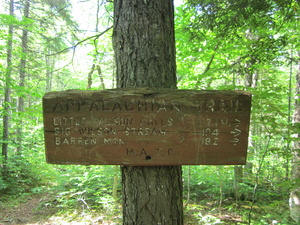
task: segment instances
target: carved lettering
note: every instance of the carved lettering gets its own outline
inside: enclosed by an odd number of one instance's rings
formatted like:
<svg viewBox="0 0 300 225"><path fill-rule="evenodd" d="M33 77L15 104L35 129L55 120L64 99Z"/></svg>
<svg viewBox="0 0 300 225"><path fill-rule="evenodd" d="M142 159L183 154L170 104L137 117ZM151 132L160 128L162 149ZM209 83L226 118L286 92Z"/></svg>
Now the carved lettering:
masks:
<svg viewBox="0 0 300 225"><path fill-rule="evenodd" d="M145 112L155 112L157 113L173 111L178 112L185 110L179 102L175 100L170 100L168 101L164 99L158 100L153 99L137 100L111 101L112 102L99 99L95 99L92 101L88 102L83 99L73 99L69 98L63 101L62 99L58 98L56 102L53 106L53 111L57 111L59 112L75 110L78 111L87 110L91 111L112 112L132 111ZM206 100L199 100L195 101L192 107L196 107L199 112L224 113L239 113L244 111L243 103L239 100L213 99L211 98Z"/></svg>
<svg viewBox="0 0 300 225"><path fill-rule="evenodd" d="M162 112L175 111L179 112L183 110L181 104L174 100L168 101L163 100L155 101L154 99L150 100L127 100L123 102L117 101L112 102L100 100L95 100L89 103L88 103L83 100L79 100L67 99L65 103L59 98L55 104L54 103L53 111L69 111L74 109L78 111L83 110L83 106L87 105L89 111L109 111L113 112L118 111L131 111L136 110L140 112L155 112L159 113ZM199 112L225 113L229 113L234 112L236 113L244 111L243 105L241 101L237 100L226 100L222 99L218 100L212 99L206 100L201 100L194 102Z"/></svg>
<svg viewBox="0 0 300 225"><path fill-rule="evenodd" d="M134 107L135 101L131 100L130 100L126 101L125 102L125 110L128 111L132 111L136 108Z"/></svg>
<svg viewBox="0 0 300 225"><path fill-rule="evenodd" d="M153 118L142 118L144 117L140 118L140 126L172 126L173 124L173 118L169 118L165 119L163 118L159 119Z"/></svg>
<svg viewBox="0 0 300 225"><path fill-rule="evenodd" d="M85 104L85 103L84 99L75 100L70 98L68 98L64 103L61 99L57 99L57 101L54 105L53 110L53 112L58 111L62 112L63 111L69 111L73 110L80 111Z"/></svg>
<svg viewBox="0 0 300 225"><path fill-rule="evenodd" d="M244 111L244 107L243 109L242 104L239 100L236 100L235 103L235 110L233 111L237 112L241 112Z"/></svg>
<svg viewBox="0 0 300 225"><path fill-rule="evenodd" d="M119 102L115 102L113 107L112 110L113 112L117 110L122 111L122 108ZM125 104L126 104L126 103L125 102Z"/></svg>
<svg viewBox="0 0 300 225"><path fill-rule="evenodd" d="M46 153L48 163L100 164L142 165L154 166L159 165L177 165L218 164L223 162L237 164L245 162L249 123L249 117L251 105L251 95L245 92L233 91L195 91L163 89L155 89L144 88L140 89L129 89L97 91L88 91L70 90L66 92L55 92L47 93L43 98Z"/></svg>
<svg viewBox="0 0 300 225"><path fill-rule="evenodd" d="M238 100L226 100L222 99L218 100L210 99L208 100L206 100L196 101L195 104L199 112L203 112L220 113L233 113L231 112L238 113L243 112L244 110L242 103Z"/></svg>
<svg viewBox="0 0 300 225"><path fill-rule="evenodd" d="M140 155L142 156L144 156L142 155L147 156L147 154L145 150L146 149L142 149Z"/></svg>
<svg viewBox="0 0 300 225"><path fill-rule="evenodd" d="M126 127L124 131L126 136L133 135L133 136L138 135L136 136L149 135L166 135L166 131L165 129L157 128L132 128Z"/></svg>
<svg viewBox="0 0 300 225"><path fill-rule="evenodd" d="M138 101L138 111L142 111L143 108L143 111L147 111L148 109L148 105L146 101Z"/></svg>
<svg viewBox="0 0 300 225"><path fill-rule="evenodd" d="M53 120L53 125L58 126L80 126L85 125L86 119L86 117L54 117Z"/></svg>
<svg viewBox="0 0 300 225"><path fill-rule="evenodd" d="M94 118L95 123L96 122L98 126L128 126L132 124L133 124L133 118L126 118L120 117L116 117L114 118Z"/></svg>
<svg viewBox="0 0 300 225"><path fill-rule="evenodd" d="M161 100L159 104L159 106L157 112L158 114L160 111L164 111L167 112L166 105L166 104L164 100Z"/></svg>
<svg viewBox="0 0 300 225"><path fill-rule="evenodd" d="M224 100L222 100L224 99L220 100L220 112L226 112L227 110Z"/></svg>
<svg viewBox="0 0 300 225"><path fill-rule="evenodd" d="M54 130L54 134L57 135L66 135L66 136L70 135L71 131L71 129L69 128L65 128L55 127Z"/></svg>
<svg viewBox="0 0 300 225"><path fill-rule="evenodd" d="M75 106L76 102L72 99L67 99L66 110L68 111L73 107Z"/></svg>
<svg viewBox="0 0 300 225"><path fill-rule="evenodd" d="M61 102L59 98L58 100L54 106L53 111L57 111L55 110L59 111L63 111L64 110L62 102Z"/></svg>
<svg viewBox="0 0 300 225"><path fill-rule="evenodd" d="M228 125L228 119L221 119L221 126L225 126Z"/></svg>
<svg viewBox="0 0 300 225"><path fill-rule="evenodd" d="M55 139L54 141L56 146L61 145L96 145L97 143L97 139L92 137L55 137Z"/></svg>
<svg viewBox="0 0 300 225"><path fill-rule="evenodd" d="M210 112L214 112L215 110L216 104L214 100L212 99L211 99L207 101L207 110L205 111Z"/></svg>
<svg viewBox="0 0 300 225"><path fill-rule="evenodd" d="M104 138L103 141L104 144L113 145L123 145L124 143L122 139L120 138Z"/></svg>
<svg viewBox="0 0 300 225"><path fill-rule="evenodd" d="M161 157L166 156L170 156L174 155L174 149L172 148L164 148L166 149L160 148L151 149L141 148L143 149L126 148L125 153L125 155L130 156L140 156L147 157L143 159L149 160L152 159L152 156Z"/></svg>
<svg viewBox="0 0 300 225"><path fill-rule="evenodd" d="M89 111L99 111L99 108L97 103L96 102L92 102L90 106Z"/></svg>
<svg viewBox="0 0 300 225"><path fill-rule="evenodd" d="M126 151L126 155L134 155L134 149L128 149L127 147Z"/></svg>
<svg viewBox="0 0 300 225"><path fill-rule="evenodd" d="M171 103L171 111L176 111L180 112L181 110L181 105L176 101L172 100Z"/></svg>
<svg viewBox="0 0 300 225"><path fill-rule="evenodd" d="M97 134L100 135L116 135L117 133L117 132L116 128L109 128L105 127L107 128L98 127L97 130Z"/></svg>

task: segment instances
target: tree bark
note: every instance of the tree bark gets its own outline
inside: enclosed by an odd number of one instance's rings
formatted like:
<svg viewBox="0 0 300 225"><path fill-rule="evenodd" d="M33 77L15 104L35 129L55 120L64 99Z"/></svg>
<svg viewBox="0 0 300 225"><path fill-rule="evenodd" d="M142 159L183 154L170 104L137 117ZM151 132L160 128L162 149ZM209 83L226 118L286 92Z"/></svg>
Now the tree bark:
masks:
<svg viewBox="0 0 300 225"><path fill-rule="evenodd" d="M3 132L2 153L3 160L2 171L2 175L4 179L7 177L7 168L8 150L9 134L10 106L10 99L11 89L10 85L11 81L12 65L12 57L13 41L14 25L10 23L8 32L7 51L7 64L4 90L5 90L4 104L3 115ZM10 15L13 16L14 14L14 0L10 0Z"/></svg>
<svg viewBox="0 0 300 225"><path fill-rule="evenodd" d="M97 65L96 70L97 68L99 78L100 80L101 86L103 91L104 89L105 91L105 85L103 76L102 71L100 65Z"/></svg>
<svg viewBox="0 0 300 225"><path fill-rule="evenodd" d="M174 8L172 0L114 0L114 23L113 44L116 58L117 76L117 88L136 87L176 88L176 73L175 50L174 25ZM122 175L123 207L123 224L183 224L182 191L182 173L181 166L141 167L121 166Z"/></svg>
<svg viewBox="0 0 300 225"><path fill-rule="evenodd" d="M88 90L91 89L92 83L92 75L95 69L95 64L94 62L89 73L88 74L88 80L87 84L88 82L87 88Z"/></svg>
<svg viewBox="0 0 300 225"><path fill-rule="evenodd" d="M294 148L292 162L292 167L291 176L293 180L295 183L295 188L291 191L290 196L290 214L293 219L297 222L299 222L300 220L300 189L299 185L300 173L300 140L296 140L294 142ZM299 67L296 76L296 90L294 118L294 122L296 127L296 137L299 139L300 137L299 126L300 128L300 60L299 63ZM300 52L299 50L298 55L300 58Z"/></svg>
<svg viewBox="0 0 300 225"><path fill-rule="evenodd" d="M145 1L137 0L117 0L114 4L114 23L113 44L116 57L117 77L117 88L130 87L149 87L176 88L176 73L175 52L174 29L174 16L173 1L169 0L143 0Z"/></svg>
<svg viewBox="0 0 300 225"><path fill-rule="evenodd" d="M114 166L114 171L115 169L114 174L114 178L112 192L112 196L115 201L117 201L117 196L118 198L117 194L118 180L119 176L118 171L119 173L119 166Z"/></svg>
<svg viewBox="0 0 300 225"><path fill-rule="evenodd" d="M240 198L240 185L243 181L243 167L241 166L234 166L234 186L233 184L234 188L235 196L236 200L239 200Z"/></svg>
<svg viewBox="0 0 300 225"><path fill-rule="evenodd" d="M26 66L26 59L28 44L28 31L25 27L22 31L22 50L20 62L19 79L20 79L19 84L20 88L25 86ZM21 115L24 110L24 92L25 91L21 90L18 100L18 107L19 121L19 125L17 129L17 140L18 144L17 151L18 154L21 154L23 148L22 145L22 138L23 134L22 123L23 125L22 115ZM30 4L29 0L25 0L24 11L24 18L28 18L29 16L29 12Z"/></svg>
<svg viewBox="0 0 300 225"><path fill-rule="evenodd" d="M52 52L51 47L48 47L47 52L48 50L48 54L45 57L45 61L47 66L46 69L46 92L50 92L52 89L53 72L54 64L55 66L54 56L52 56Z"/></svg>
<svg viewBox="0 0 300 225"><path fill-rule="evenodd" d="M149 167L142 167L122 166L122 183L123 205L123 224L167 224L174 225L179 224L183 224L182 207L182 191L181 166Z"/></svg>

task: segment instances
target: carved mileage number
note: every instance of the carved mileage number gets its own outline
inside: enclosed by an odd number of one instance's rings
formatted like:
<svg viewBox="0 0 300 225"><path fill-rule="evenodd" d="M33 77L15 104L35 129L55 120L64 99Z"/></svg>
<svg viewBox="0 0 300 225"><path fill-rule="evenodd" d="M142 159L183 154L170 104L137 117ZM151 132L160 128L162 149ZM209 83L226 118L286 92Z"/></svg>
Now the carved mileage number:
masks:
<svg viewBox="0 0 300 225"><path fill-rule="evenodd" d="M202 145L218 145L218 137L219 133L218 129L215 129L207 128L202 130L204 131L203 132Z"/></svg>
<svg viewBox="0 0 300 225"><path fill-rule="evenodd" d="M242 133L240 132L243 132L239 129L240 123L241 125L241 120L237 119L235 119L230 123L229 124L229 119L220 119L220 121L216 120L212 123L212 119L206 119L207 125L206 123L207 127L202 130L202 145L213 145L217 146L218 144L220 131L218 127L228 127L233 129L229 132L232 136L230 140L229 138L229 143L233 143L231 144L236 145L240 142L239 137Z"/></svg>

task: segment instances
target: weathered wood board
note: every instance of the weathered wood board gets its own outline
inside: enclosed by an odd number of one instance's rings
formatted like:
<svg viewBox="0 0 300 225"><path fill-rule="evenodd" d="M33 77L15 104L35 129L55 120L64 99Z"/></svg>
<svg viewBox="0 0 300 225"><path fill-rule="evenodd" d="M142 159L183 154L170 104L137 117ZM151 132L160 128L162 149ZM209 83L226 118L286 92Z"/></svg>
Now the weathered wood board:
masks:
<svg viewBox="0 0 300 225"><path fill-rule="evenodd" d="M161 165L240 165L246 163L251 102L251 94L243 91L205 91L162 89L116 89L101 91L90 91L72 90L61 92L49 92L43 97L44 125L46 152L47 163L59 164L132 165L140 166Z"/></svg>

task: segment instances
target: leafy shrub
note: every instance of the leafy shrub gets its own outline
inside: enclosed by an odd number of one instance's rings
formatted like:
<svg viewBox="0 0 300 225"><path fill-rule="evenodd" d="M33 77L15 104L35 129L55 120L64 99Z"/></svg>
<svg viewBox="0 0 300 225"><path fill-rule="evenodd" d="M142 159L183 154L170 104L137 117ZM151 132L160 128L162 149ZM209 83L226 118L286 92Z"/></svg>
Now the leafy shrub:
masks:
<svg viewBox="0 0 300 225"><path fill-rule="evenodd" d="M40 183L40 176L38 175L38 171L36 170L32 164L31 164L22 156L15 155L8 160L6 164L7 168L7 175L6 177L1 179L0 184L0 191L7 194L13 194L22 193L27 191L32 187Z"/></svg>
<svg viewBox="0 0 300 225"><path fill-rule="evenodd" d="M114 170L112 166L75 166L70 165L66 166L59 166L58 168L62 173L59 181L59 186L55 187L58 192L56 199L58 202L57 206L67 209L77 208L88 209L97 209L101 208L105 210L112 210L114 207L115 199L112 198L112 188L114 180L114 175L119 176L119 174L115 174Z"/></svg>

